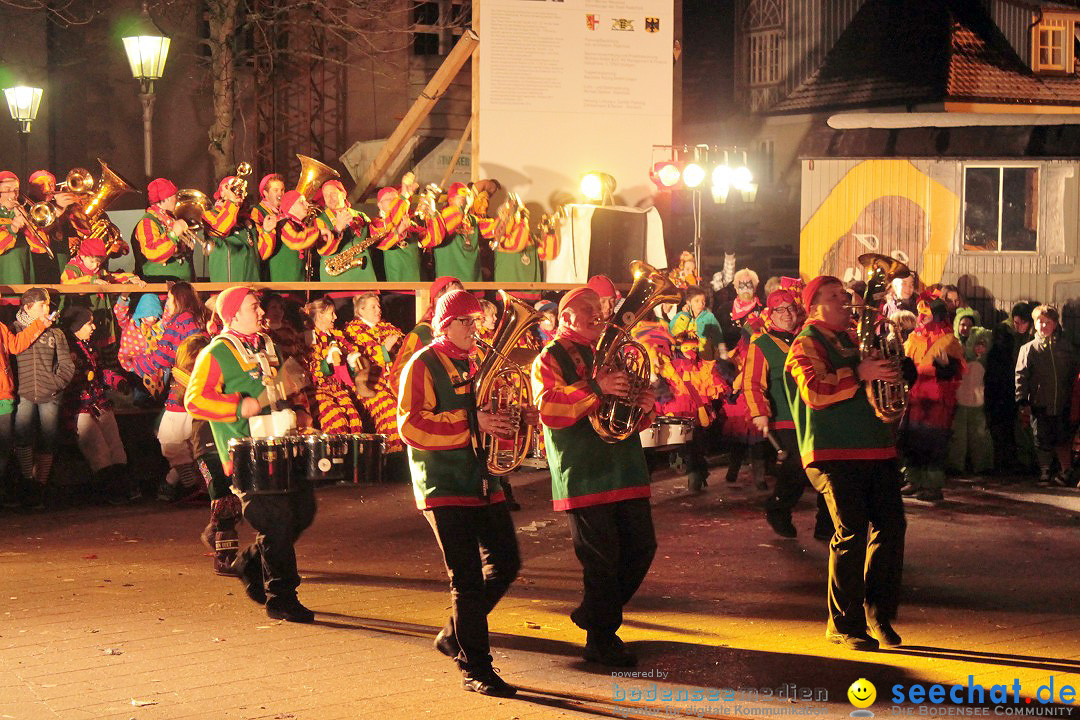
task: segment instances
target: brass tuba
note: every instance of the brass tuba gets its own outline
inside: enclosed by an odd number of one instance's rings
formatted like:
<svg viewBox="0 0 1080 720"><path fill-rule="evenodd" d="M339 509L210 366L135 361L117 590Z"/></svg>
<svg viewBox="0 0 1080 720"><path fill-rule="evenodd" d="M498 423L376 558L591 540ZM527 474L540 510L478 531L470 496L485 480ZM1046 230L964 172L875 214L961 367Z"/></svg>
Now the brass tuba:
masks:
<svg viewBox="0 0 1080 720"><path fill-rule="evenodd" d="M212 203L204 193L196 189L182 189L177 192L175 208L173 214L178 219L184 220L189 228L178 237L188 253L193 253L196 242L201 241L197 234L203 230L203 219L204 213L212 208ZM206 243L203 247L204 253L208 255L212 248L212 243Z"/></svg>
<svg viewBox="0 0 1080 720"><path fill-rule="evenodd" d="M862 265L867 281L857 327L860 357L873 357L890 359L898 365L905 354L901 339L898 334L886 328L880 333L878 317L882 314L881 308L885 293L893 279L908 277L911 273L905 264L891 257L875 253L866 253L858 257L858 262ZM894 382L875 380L865 384L868 399L878 418L887 423L899 421L903 415L907 406L909 388L906 382L902 379ZM887 318L883 318L885 326L893 323Z"/></svg>
<svg viewBox="0 0 1080 720"><path fill-rule="evenodd" d="M305 197L309 204L308 214L303 224L310 225L320 210L314 203L316 195L324 183L330 180L339 178L340 174L332 168L308 156L296 154L301 166L300 175L295 190Z"/></svg>
<svg viewBox="0 0 1080 720"><path fill-rule="evenodd" d="M519 467L528 453L532 435L531 428L521 428L522 409L532 406L532 395L529 375L527 371L512 361L508 355L526 331L541 320L542 316L525 302L510 296L505 290L499 290L498 294L503 306L491 344L477 338L477 344L486 354L475 375L477 404L480 409L495 412L507 410L515 430L512 447L507 447L512 440L483 434L480 445L486 450L488 471L494 475L506 475Z"/></svg>
<svg viewBox="0 0 1080 720"><path fill-rule="evenodd" d="M72 238L71 255L75 256L82 240L96 237L102 239L108 254L127 253L127 245L118 229L105 215L106 208L119 196L128 192L135 192L134 188L123 178L112 170L105 162L98 158L101 171L98 181L92 190L73 207L71 222L77 236ZM69 188L84 188L92 177L85 170L77 169L68 174L67 184Z"/></svg>
<svg viewBox="0 0 1080 720"><path fill-rule="evenodd" d="M615 310L612 318L598 340L594 361L593 379L596 380L601 372L623 371L629 376L630 388L626 398L605 394L596 409L589 417L592 427L605 442L614 443L624 440L635 433L644 412L635 403L637 395L652 383L651 361L644 347L630 337L630 330L658 305L664 303L679 303L682 299L682 293L665 272L656 269L642 261L633 261L630 266L634 281L629 292Z"/></svg>

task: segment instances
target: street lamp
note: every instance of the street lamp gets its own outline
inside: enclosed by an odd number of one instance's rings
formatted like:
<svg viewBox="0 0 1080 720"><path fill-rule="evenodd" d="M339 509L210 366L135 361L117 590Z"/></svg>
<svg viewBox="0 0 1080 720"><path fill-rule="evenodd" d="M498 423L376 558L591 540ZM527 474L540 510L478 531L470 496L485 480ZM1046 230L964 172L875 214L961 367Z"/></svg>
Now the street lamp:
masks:
<svg viewBox="0 0 1080 720"><path fill-rule="evenodd" d="M36 119L43 92L41 88L22 86L17 86L4 89L9 112L13 120L17 122L20 141L20 175L25 178L28 168L28 139L32 122Z"/></svg>
<svg viewBox="0 0 1080 720"><path fill-rule="evenodd" d="M148 179L152 174L152 126L154 98L154 82L162 77L171 40L153 22L150 17L147 3L143 1L141 16L127 29L122 38L133 76L140 81L140 98L143 110L144 142L144 174Z"/></svg>

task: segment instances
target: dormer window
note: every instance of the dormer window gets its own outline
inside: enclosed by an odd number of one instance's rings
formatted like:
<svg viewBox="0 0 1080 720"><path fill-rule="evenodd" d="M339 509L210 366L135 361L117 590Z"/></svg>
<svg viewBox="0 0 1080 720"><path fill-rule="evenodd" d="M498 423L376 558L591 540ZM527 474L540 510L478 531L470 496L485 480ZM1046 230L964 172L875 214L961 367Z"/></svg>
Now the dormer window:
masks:
<svg viewBox="0 0 1080 720"><path fill-rule="evenodd" d="M1080 16L1066 13L1051 13L1047 12L1036 18L1032 30L1032 68L1035 72L1050 74L1073 74L1075 67L1075 55L1074 50L1076 27L1080 20Z"/></svg>

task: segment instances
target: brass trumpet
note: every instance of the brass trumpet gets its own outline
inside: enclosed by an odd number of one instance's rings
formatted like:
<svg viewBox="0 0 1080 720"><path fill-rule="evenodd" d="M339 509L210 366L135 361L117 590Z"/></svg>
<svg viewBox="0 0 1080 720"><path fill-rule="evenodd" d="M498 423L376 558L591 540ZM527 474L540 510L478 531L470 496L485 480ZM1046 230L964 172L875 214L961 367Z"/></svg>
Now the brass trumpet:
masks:
<svg viewBox="0 0 1080 720"><path fill-rule="evenodd" d="M242 203L245 199L248 191L248 178L252 172L252 166L245 161L240 163L237 167L234 178L227 183L225 187L229 189L233 194L237 196L238 201Z"/></svg>
<svg viewBox="0 0 1080 720"><path fill-rule="evenodd" d="M197 233L203 230L203 214L213 206L205 194L196 189L180 189L177 194L175 208L173 213L177 219L184 220L188 227L186 231L178 236L189 254L193 254L196 243L203 243L204 254L209 254L212 248L212 243L202 240Z"/></svg>

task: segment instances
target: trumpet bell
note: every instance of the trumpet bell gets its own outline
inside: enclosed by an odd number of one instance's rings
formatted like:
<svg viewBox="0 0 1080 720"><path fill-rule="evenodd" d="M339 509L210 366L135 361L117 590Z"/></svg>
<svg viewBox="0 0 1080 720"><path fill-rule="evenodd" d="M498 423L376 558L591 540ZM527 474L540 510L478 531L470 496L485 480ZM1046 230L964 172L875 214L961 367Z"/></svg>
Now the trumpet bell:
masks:
<svg viewBox="0 0 1080 720"><path fill-rule="evenodd" d="M189 226L201 223L204 212L212 207L210 200L204 193L196 189L182 189L177 192L177 196L174 214L177 218L185 220Z"/></svg>
<svg viewBox="0 0 1080 720"><path fill-rule="evenodd" d="M60 184L66 191L77 194L83 194L91 192L93 190L95 182L94 178L88 170L84 168L78 167L69 171L64 182Z"/></svg>
<svg viewBox="0 0 1080 720"><path fill-rule="evenodd" d="M59 213L57 207L48 202L39 202L31 206L28 213L31 220L35 226L44 230L53 226L59 217Z"/></svg>
<svg viewBox="0 0 1080 720"><path fill-rule="evenodd" d="M110 168L107 163L98 158L101 171L100 177L90 197L82 206L82 211L88 219L96 219L97 215L105 210L117 196L130 192L135 192L134 187L121 176Z"/></svg>

